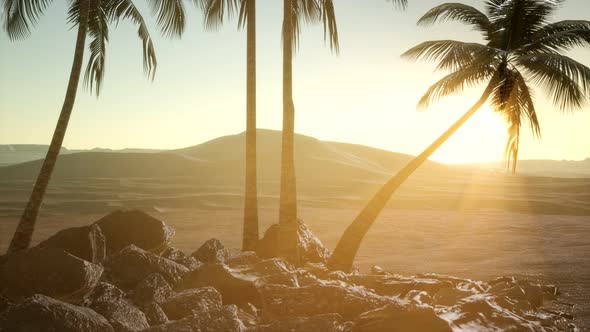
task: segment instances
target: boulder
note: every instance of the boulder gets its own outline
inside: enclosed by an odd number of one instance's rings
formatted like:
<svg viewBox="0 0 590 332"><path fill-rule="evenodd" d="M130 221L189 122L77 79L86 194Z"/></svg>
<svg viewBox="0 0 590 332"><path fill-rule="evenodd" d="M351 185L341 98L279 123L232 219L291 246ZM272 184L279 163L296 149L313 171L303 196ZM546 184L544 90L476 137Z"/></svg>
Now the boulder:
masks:
<svg viewBox="0 0 590 332"><path fill-rule="evenodd" d="M218 239L213 238L208 240L196 251L192 255L196 260L206 263L210 263L214 264L217 263L224 263L229 256L229 252Z"/></svg>
<svg viewBox="0 0 590 332"><path fill-rule="evenodd" d="M342 321L342 317L337 314L325 314L323 315L319 315L308 317L294 317L272 322L272 323L264 325L260 325L254 330L257 332L298 332L311 331L334 332L341 332L346 331L352 327L346 328L346 324Z"/></svg>
<svg viewBox="0 0 590 332"><path fill-rule="evenodd" d="M284 260L279 258L273 258L271 259L264 260L258 263L253 266L253 270L257 273L264 276L282 273L289 273L295 270L291 264Z"/></svg>
<svg viewBox="0 0 590 332"><path fill-rule="evenodd" d="M91 291L98 282L103 272L103 267L99 265L83 260L61 249L36 247L9 255L0 269L0 293L10 299L17 300L37 294L42 294L73 303L80 300Z"/></svg>
<svg viewBox="0 0 590 332"><path fill-rule="evenodd" d="M174 294L174 291L166 280L162 275L158 273L154 273L147 277L136 286L133 292L133 299L135 303L140 304L152 302L159 303L163 303L166 299Z"/></svg>
<svg viewBox="0 0 590 332"><path fill-rule="evenodd" d="M250 267L257 263L261 261L256 252L250 251L245 252L240 252L226 260L225 264L232 268L241 267Z"/></svg>
<svg viewBox="0 0 590 332"><path fill-rule="evenodd" d="M151 327L143 331L145 332L192 332L196 331L201 332L242 332L244 327L237 314L237 307L234 305L228 305L203 312L198 315L189 316L179 320L173 321L160 325Z"/></svg>
<svg viewBox="0 0 590 332"><path fill-rule="evenodd" d="M173 320L177 320L194 314L198 315L203 312L212 309L222 307L222 301L221 294L215 289L211 287L203 287L205 288L189 289L176 294L170 297L162 304L162 308L169 319Z"/></svg>
<svg viewBox="0 0 590 332"><path fill-rule="evenodd" d="M181 280L189 271L187 267L144 250L138 247L132 245L125 248L109 258L105 263L105 274L107 279L116 285L124 289L130 289L134 287L152 273L159 273L173 286Z"/></svg>
<svg viewBox="0 0 590 332"><path fill-rule="evenodd" d="M303 221L298 220L298 236L297 241L302 263L310 262L325 263L330 256L330 252L324 246L317 236L316 237ZM263 258L279 257L277 245L278 241L279 228L279 224L272 224L267 230L263 238L258 243L256 253Z"/></svg>
<svg viewBox="0 0 590 332"><path fill-rule="evenodd" d="M258 288L262 299L262 313L266 321L279 320L292 317L301 317L312 316L331 313L338 313L346 320L352 320L360 314L390 304L402 307L402 303L394 299L379 296L361 287L348 287L344 285L320 285L301 287L291 287L276 285L263 285Z"/></svg>
<svg viewBox="0 0 590 332"><path fill-rule="evenodd" d="M95 222L101 229L106 241L106 252L107 256L111 255L130 245L134 245L147 251L160 252L166 248L174 234L174 230L163 222L139 210L119 210L111 213Z"/></svg>
<svg viewBox="0 0 590 332"><path fill-rule="evenodd" d="M193 257L188 255L180 250L173 247L169 247L162 252L161 256L168 259L185 266L191 270L198 268L204 264Z"/></svg>
<svg viewBox="0 0 590 332"><path fill-rule="evenodd" d="M40 247L57 248L65 250L73 255L90 262L99 264L103 262L106 256L105 239L99 226L94 224L94 225L65 229L60 231L38 245Z"/></svg>
<svg viewBox="0 0 590 332"><path fill-rule="evenodd" d="M26 299L14 307L7 313L6 318L0 330L4 331L19 332L43 331L76 332L114 332L113 328L105 318L91 309L77 306L60 301L47 296L38 294Z"/></svg>
<svg viewBox="0 0 590 332"><path fill-rule="evenodd" d="M238 304L248 302L255 304L261 303L255 283L258 276L244 273L230 268L223 264L208 264L194 271L192 271L186 276L181 284L181 288L186 289L210 286L215 288L221 293L224 304Z"/></svg>
<svg viewBox="0 0 590 332"><path fill-rule="evenodd" d="M407 306L389 305L384 307L361 314L355 321L353 332L401 332L410 331L433 332L453 332L448 322L437 316L432 308L427 306Z"/></svg>
<svg viewBox="0 0 590 332"><path fill-rule="evenodd" d="M100 283L89 297L89 307L106 318L109 322L116 332L127 332L140 331L150 326L144 313L124 298L125 293L113 285L106 283Z"/></svg>
<svg viewBox="0 0 590 332"><path fill-rule="evenodd" d="M168 319L162 308L156 303L150 302L152 303L148 303L140 305L140 308L145 315L149 325L154 326L164 324L168 322Z"/></svg>

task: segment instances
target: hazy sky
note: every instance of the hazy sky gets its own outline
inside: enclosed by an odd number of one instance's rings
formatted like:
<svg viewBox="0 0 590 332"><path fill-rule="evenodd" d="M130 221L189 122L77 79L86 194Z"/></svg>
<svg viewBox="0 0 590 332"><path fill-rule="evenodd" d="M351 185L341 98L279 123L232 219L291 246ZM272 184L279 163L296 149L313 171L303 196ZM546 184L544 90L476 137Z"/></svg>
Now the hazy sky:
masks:
<svg viewBox="0 0 590 332"><path fill-rule="evenodd" d="M296 132L323 139L358 143L416 155L475 102L482 89L475 89L456 97L448 98L426 111L416 111L415 105L426 88L443 74L433 73L434 63L414 63L400 59L399 55L408 48L426 40L440 39L479 40L480 36L469 27L454 23L445 23L430 27L418 27L414 24L420 16L442 0L411 0L407 12L396 11L386 0L335 0L342 54L335 56L324 44L321 26L310 26L304 30L294 66L294 92L296 111ZM203 31L202 16L191 2L186 1L188 23L182 40L167 40L151 24L159 63L155 82L149 82L143 74L140 43L133 25L124 22L111 30L107 54L104 88L98 100L81 87L64 144L68 148L109 147L178 148L197 144L216 137L241 132L245 127L245 32L237 30L234 20L217 32ZM50 140L63 100L73 54L75 31L66 24L66 0L55 0L28 40L10 42L3 30L0 36L0 144L21 143L47 144ZM561 114L543 95L542 91L534 91L543 135L541 142L533 140L527 129L521 143L521 158L580 159L590 157L590 104L575 113ZM281 129L281 37L282 1L258 0L258 123L261 128ZM501 160L505 141L505 129L498 117L485 108L435 155L434 159L447 162ZM590 19L590 0L568 0L555 19ZM571 56L586 65L590 65L590 50L573 51ZM466 0L462 2L482 8L483 1ZM135 0L148 17L145 3Z"/></svg>

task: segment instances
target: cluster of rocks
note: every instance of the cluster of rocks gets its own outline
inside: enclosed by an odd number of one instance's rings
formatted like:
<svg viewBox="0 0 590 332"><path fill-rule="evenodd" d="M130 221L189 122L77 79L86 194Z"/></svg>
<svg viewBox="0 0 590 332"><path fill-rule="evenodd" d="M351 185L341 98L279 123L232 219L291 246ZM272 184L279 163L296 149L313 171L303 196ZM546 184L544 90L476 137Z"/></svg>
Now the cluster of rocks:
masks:
<svg viewBox="0 0 590 332"><path fill-rule="evenodd" d="M277 229L271 226L261 243L259 252L244 252L233 255L217 240L211 239L190 255L168 245L175 232L163 222L139 211L116 211L89 226L63 230L33 248L0 259L0 331L128 332L133 331L157 332L308 331L342 332L507 330L514 331L576 331L571 317L563 313L543 309L543 305L558 295L558 288L510 278L501 278L488 282L483 282L431 274L406 277L390 274L375 266L369 274L347 273L327 270L324 263L329 253L305 225L300 222L299 239L306 262L304 266L295 266L284 260L272 257Z"/></svg>

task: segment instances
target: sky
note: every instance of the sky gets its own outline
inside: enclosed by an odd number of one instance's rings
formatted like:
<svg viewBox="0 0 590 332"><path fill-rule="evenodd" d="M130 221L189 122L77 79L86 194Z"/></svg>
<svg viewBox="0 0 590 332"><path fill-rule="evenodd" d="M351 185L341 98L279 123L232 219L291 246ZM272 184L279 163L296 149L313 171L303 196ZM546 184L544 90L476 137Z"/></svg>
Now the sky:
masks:
<svg viewBox="0 0 590 332"><path fill-rule="evenodd" d="M426 40L447 39L481 42L481 37L468 26L456 23L444 23L428 27L416 26L416 20L430 8L445 1L438 0L411 0L407 11L398 11L387 0L335 0L341 51L337 56L324 42L322 26L317 25L304 28L294 63L294 98L296 110L296 132L321 139L362 144L398 152L417 154L435 139L477 100L483 87L468 90L459 95L446 98L423 112L416 109L416 103L428 87L445 73L434 72L435 63L409 61L400 58L400 53ZM185 2L188 23L182 39L168 39L159 34L145 2L135 0L150 25L158 58L156 79L150 82L143 73L140 42L136 35L136 27L126 21L112 27L107 51L105 84L98 99L81 84L64 145L69 148L147 148L170 149L195 145L217 137L242 132L245 128L246 37L233 20L217 31L204 31L202 16L192 1ZM27 40L10 41L4 31L0 31L0 144L49 144L62 103L71 66L76 31L66 23L67 1L54 0ZM534 140L527 127L521 141L520 159L557 159L580 160L590 157L590 103L579 110L563 113L553 106L543 90L533 90L542 132L542 140ZM257 0L258 102L258 128L280 129L282 122L282 71L281 38L282 2L274 0ZM454 163L501 160L507 131L500 117L485 107L431 158L443 162ZM568 0L553 20L572 19L590 20L590 0ZM569 55L590 67L590 49L572 51ZM463 0L464 3L483 9L483 1Z"/></svg>

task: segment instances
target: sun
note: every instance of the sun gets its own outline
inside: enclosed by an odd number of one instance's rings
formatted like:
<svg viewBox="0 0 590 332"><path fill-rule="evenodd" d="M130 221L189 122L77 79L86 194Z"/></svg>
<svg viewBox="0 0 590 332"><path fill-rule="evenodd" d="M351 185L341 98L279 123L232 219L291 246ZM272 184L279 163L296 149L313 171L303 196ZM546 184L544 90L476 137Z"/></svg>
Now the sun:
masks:
<svg viewBox="0 0 590 332"><path fill-rule="evenodd" d="M507 126L501 115L493 111L490 107L486 105L479 110L454 136L433 156L435 160L447 163L465 163L491 161L497 161L502 160L504 153L504 149L507 137Z"/></svg>

